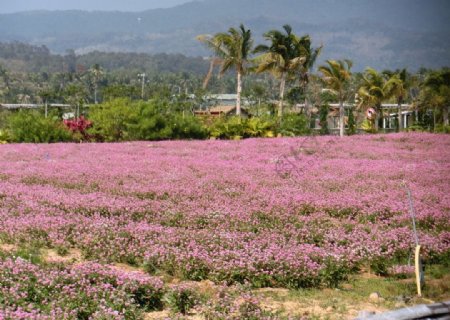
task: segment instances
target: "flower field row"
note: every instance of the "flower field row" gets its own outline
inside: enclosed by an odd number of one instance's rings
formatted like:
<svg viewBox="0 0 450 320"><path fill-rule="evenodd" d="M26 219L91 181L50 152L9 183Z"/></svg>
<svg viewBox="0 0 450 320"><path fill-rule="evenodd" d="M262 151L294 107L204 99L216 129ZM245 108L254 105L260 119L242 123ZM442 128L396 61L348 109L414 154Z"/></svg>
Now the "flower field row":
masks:
<svg viewBox="0 0 450 320"><path fill-rule="evenodd" d="M390 265L408 258L414 245L408 202L404 185L411 189L418 222L419 238L426 256L435 258L448 253L450 246L450 140L448 136L425 134L396 134L384 136L360 136L338 139L331 137L233 141L211 141L104 144L5 145L0 148L0 240L5 243L55 248L62 252L72 248L80 249L87 260L106 262L121 262L144 266L149 273L165 272L185 279L234 283L248 281L257 286L303 287L329 283L364 264L382 260Z"/></svg>
<svg viewBox="0 0 450 320"><path fill-rule="evenodd" d="M140 314L140 310L152 310L160 307L163 293L163 284L161 280L137 273L125 273L94 263L89 263L68 268L44 268L36 266L20 258L0 261L0 301L2 305L0 312L0 319L132 319L136 319Z"/></svg>

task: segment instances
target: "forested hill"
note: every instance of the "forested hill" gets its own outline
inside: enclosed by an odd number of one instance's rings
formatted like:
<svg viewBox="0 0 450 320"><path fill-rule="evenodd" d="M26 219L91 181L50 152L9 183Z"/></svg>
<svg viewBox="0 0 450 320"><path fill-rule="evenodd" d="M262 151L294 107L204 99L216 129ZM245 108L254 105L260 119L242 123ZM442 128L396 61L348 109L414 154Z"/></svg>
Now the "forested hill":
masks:
<svg viewBox="0 0 450 320"><path fill-rule="evenodd" d="M413 70L422 67L450 66L450 2L446 0L319 0L206 0L199 2L193 2L167 9L158 9L135 13L127 12L39 11L0 15L0 41L21 41L49 47L54 52L63 53L68 49L74 49L78 54L96 50L159 53L180 53L191 56L208 55L206 51L195 39L195 35L223 31L242 22L251 28L258 41L262 41L261 36L267 29L278 28L287 23L291 24L297 34L310 33L316 45L324 44L322 60L330 58L349 58L355 61L355 68L360 70L369 65L378 69L407 67Z"/></svg>
<svg viewBox="0 0 450 320"><path fill-rule="evenodd" d="M207 71L210 63L201 57L190 57L179 54L172 54L160 53L154 54L126 52L103 52L95 51L80 55L76 55L73 51L66 52L66 55L52 54L46 46L38 46L17 42L12 42L4 43L0 42L0 69L2 65L12 72L27 73L46 72L44 73L65 72L82 72L95 64L98 64L107 71L125 72L129 74L142 72L144 70L150 74L167 73L181 74L186 73L198 75L204 75Z"/></svg>

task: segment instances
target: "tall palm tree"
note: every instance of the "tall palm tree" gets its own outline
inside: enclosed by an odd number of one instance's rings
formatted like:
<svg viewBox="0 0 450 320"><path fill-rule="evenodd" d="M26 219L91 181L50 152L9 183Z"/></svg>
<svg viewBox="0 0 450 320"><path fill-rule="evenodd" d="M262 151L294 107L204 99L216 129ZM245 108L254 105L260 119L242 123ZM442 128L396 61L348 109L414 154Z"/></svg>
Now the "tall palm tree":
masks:
<svg viewBox="0 0 450 320"><path fill-rule="evenodd" d="M326 60L327 65L320 66L319 69L323 76L322 79L325 84L329 90L337 96L339 100L339 123L340 129L339 133L342 138L344 135L344 127L345 129L344 118L345 113L344 106L344 102L346 98L348 91L348 86L352 77L351 68L353 64L350 60Z"/></svg>
<svg viewBox="0 0 450 320"><path fill-rule="evenodd" d="M206 44L206 46L210 48L220 60L221 69L218 76L222 76L227 71L232 68L236 68L237 82L237 88L236 115L241 116L241 110L242 77L246 74L248 70L247 66L249 57L252 51L253 45L253 41L251 31L247 29L241 24L238 29L230 28L227 33L218 33L213 36L201 35L197 37L198 40Z"/></svg>
<svg viewBox="0 0 450 320"><path fill-rule="evenodd" d="M256 47L255 52L263 54L255 59L257 65L256 72L259 73L269 71L280 79L280 89L278 111L278 116L281 117L283 113L283 106L285 89L287 80L295 75L295 72L299 70L303 65L307 59L303 54L301 47L301 39L293 33L290 25L283 26L284 32L277 30L271 30L264 34L264 38L270 42L270 45L260 45Z"/></svg>
<svg viewBox="0 0 450 320"><path fill-rule="evenodd" d="M305 57L305 60L301 66L300 65L299 76L300 86L305 97L305 108L309 109L308 108L308 100L306 95L306 91L309 83L310 78L310 74L309 74L322 50L322 46L316 48L312 48L312 44L311 39L309 35L305 35L299 39L299 47L301 56Z"/></svg>
<svg viewBox="0 0 450 320"><path fill-rule="evenodd" d="M98 90L98 84L103 74L103 70L101 66L98 64L94 64L89 70L93 77L94 83L94 100L95 104L98 104L97 94Z"/></svg>

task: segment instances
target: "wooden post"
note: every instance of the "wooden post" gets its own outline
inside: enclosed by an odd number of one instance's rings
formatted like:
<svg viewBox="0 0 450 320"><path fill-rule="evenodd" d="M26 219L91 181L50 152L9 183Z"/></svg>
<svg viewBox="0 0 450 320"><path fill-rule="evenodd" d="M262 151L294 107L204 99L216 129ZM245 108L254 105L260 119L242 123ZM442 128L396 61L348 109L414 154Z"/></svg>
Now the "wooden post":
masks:
<svg viewBox="0 0 450 320"><path fill-rule="evenodd" d="M420 250L421 246L419 245L417 245L415 251L415 270L417 289L418 297L420 297L422 296L421 291L421 283L422 279L421 274L422 272L420 262Z"/></svg>

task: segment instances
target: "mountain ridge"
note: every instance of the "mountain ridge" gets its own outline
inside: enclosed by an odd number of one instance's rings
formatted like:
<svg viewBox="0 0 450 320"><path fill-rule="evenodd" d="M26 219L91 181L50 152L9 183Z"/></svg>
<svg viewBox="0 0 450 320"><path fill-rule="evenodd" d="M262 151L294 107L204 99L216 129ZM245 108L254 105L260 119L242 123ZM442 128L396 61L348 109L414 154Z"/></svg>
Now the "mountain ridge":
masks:
<svg viewBox="0 0 450 320"><path fill-rule="evenodd" d="M450 39L450 2L443 0L394 0L379 0L375 2L368 0L280 0L275 3L269 0L259 0L255 6L255 0L207 0L186 3L170 8L148 10L140 12L98 11L38 11L9 14L0 14L0 41L21 41L49 47L53 52L62 53L69 49L82 53L98 50L109 51L160 53L179 53L191 56L205 56L210 54L194 37L199 34L220 32L242 23L252 30L257 43L263 41L262 34L269 29L280 28L288 22L299 35L310 34L316 46L323 44L324 50L320 60L328 59L348 58L354 60L356 69L360 70L368 66L383 69L431 67L450 66L450 43L444 39Z"/></svg>

